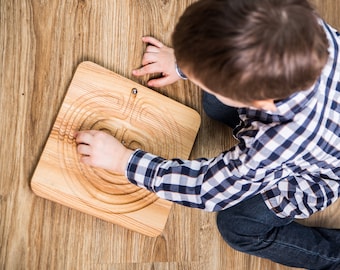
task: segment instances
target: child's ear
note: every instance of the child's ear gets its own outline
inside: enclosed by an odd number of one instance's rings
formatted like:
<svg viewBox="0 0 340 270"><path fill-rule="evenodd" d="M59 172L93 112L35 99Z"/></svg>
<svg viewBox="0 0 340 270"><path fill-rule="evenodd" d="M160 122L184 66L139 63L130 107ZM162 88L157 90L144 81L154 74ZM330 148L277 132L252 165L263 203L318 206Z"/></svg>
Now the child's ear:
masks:
<svg viewBox="0 0 340 270"><path fill-rule="evenodd" d="M273 112L277 110L277 108L275 104L273 99L268 99L266 100L258 100L254 101L252 105L256 108L259 109L264 110L271 111Z"/></svg>

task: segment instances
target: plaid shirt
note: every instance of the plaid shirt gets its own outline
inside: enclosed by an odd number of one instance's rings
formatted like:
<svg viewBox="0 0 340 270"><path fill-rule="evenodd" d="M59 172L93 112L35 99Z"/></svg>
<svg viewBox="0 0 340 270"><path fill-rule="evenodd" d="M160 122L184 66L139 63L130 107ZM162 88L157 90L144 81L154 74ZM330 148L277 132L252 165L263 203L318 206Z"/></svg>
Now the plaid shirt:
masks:
<svg viewBox="0 0 340 270"><path fill-rule="evenodd" d="M214 158L210 159L182 160L178 159L168 160L137 149L131 157L127 168L126 175L131 182L154 192L160 197L187 206L213 211L223 210L259 193L261 193L268 208L272 210L280 217L306 218L315 212L325 208L338 199L340 188L340 65L339 46L340 42L338 32L325 23L321 22L329 39L329 60L318 80L311 89L296 93L287 99L276 103L277 112L260 111L248 108L238 109L242 124L234 130L234 134L239 141L238 145Z"/></svg>

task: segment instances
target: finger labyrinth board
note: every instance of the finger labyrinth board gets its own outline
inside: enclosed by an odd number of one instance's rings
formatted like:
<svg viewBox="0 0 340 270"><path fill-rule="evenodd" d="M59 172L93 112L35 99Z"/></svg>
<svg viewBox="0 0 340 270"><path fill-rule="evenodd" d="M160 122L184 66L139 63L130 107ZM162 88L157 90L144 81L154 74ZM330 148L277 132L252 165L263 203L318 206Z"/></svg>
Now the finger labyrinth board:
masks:
<svg viewBox="0 0 340 270"><path fill-rule="evenodd" d="M200 125L200 118L197 112L156 92L151 90L91 62L83 62L77 69L60 110L32 179L31 185L34 192L38 195L103 219L151 236L159 235L164 227L171 208L171 203L158 198L155 194L131 184L123 177L115 175L107 171L84 165L79 160L74 139L76 131L92 129L104 131L114 136L130 149L142 149L166 158L188 158Z"/></svg>

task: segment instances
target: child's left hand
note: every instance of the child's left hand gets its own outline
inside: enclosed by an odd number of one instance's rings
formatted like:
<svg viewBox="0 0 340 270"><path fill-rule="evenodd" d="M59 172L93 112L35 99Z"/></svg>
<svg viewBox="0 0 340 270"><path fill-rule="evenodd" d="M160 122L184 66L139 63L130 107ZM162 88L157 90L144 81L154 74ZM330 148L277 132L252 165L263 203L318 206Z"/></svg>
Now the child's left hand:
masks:
<svg viewBox="0 0 340 270"><path fill-rule="evenodd" d="M173 83L181 79L176 71L176 61L173 49L164 45L163 43L152 37L149 36L141 38L143 42L148 44L142 60L142 67L138 69L133 70L133 76L142 76L155 73L161 73L162 77L154 79L148 80L148 86L153 87L160 87L168 85Z"/></svg>
<svg viewBox="0 0 340 270"><path fill-rule="evenodd" d="M112 171L113 172L120 175L124 175L127 165L129 159L133 151L128 149L112 136L104 132L95 130L89 130L87 131L81 131L77 132L76 136L77 150L81 156L80 160L85 164L95 167L97 167Z"/></svg>

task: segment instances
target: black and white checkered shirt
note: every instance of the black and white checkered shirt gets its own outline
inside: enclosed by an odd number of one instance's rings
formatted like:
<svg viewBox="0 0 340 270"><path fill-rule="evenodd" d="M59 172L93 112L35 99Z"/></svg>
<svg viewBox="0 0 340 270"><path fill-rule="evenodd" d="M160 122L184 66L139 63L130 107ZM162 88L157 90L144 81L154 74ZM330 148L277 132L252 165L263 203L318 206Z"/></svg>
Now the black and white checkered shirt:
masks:
<svg viewBox="0 0 340 270"><path fill-rule="evenodd" d="M256 194L261 193L268 208L273 210L278 217L285 217L306 218L315 212L325 208L338 199L340 188L340 62L339 47L340 41L338 32L326 24L322 22L329 41L329 60L318 80L311 89L299 92L286 99L276 103L277 111L273 112L262 111L246 108L239 109L242 124L233 131L239 141L238 145L214 158L210 159L184 160L177 159L171 160L166 160L140 150L135 151L130 160L127 168L126 175L131 182L157 193L159 197L179 203L186 206L200 208L209 211L218 211L234 205Z"/></svg>

